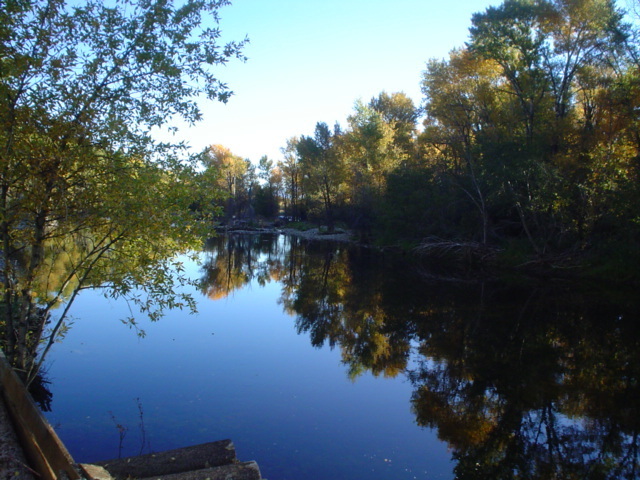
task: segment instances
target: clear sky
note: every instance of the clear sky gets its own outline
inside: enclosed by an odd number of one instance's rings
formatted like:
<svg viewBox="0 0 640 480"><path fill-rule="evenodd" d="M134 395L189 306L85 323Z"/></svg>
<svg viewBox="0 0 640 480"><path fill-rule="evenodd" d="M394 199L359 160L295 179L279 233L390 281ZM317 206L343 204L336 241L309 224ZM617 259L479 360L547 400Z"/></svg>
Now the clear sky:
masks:
<svg viewBox="0 0 640 480"><path fill-rule="evenodd" d="M222 8L220 25L224 39L242 40L247 35L251 40L245 51L248 60L245 64L237 60L217 69L218 77L227 83L235 94L226 105L210 102L202 102L204 120L193 127L180 126L179 138L187 140L191 146L199 150L211 144L223 144L233 152L256 163L263 154L276 161L282 157L280 149L289 137L312 134L317 122L322 121L332 126L337 121L344 125L357 99L369 100L383 91L392 92L403 91L419 105L422 100L420 89L421 75L429 58L444 58L452 48L462 46L467 39L472 14L493 5L500 5L500 0L232 0L232 5Z"/></svg>

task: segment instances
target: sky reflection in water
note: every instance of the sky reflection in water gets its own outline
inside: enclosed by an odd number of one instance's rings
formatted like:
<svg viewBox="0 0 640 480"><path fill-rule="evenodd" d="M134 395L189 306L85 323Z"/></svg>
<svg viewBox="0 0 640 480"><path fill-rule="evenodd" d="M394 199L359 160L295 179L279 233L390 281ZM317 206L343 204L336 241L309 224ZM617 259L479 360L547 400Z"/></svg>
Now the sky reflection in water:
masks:
<svg viewBox="0 0 640 480"><path fill-rule="evenodd" d="M213 302L197 292L199 314L193 317L185 312L171 312L156 324L141 322L147 336L141 339L117 320L128 315L127 305L106 300L100 294L85 291L74 307L76 323L51 355L49 373L53 395L53 412L48 415L77 462L117 457L119 440L113 418L128 429L123 444L123 456L138 454L141 444L140 422L136 399L140 398L148 444L145 453L231 437L242 460L256 459L266 479L300 479L451 478L451 462L447 449L430 430L417 427L410 403L412 388L405 377L376 378L367 373L352 383L340 361L340 349L312 348L307 335L297 335L293 317L284 312L281 302L282 285L275 280L260 287L256 278L226 297ZM203 274L198 266L189 266L197 277Z"/></svg>
<svg viewBox="0 0 640 480"><path fill-rule="evenodd" d="M137 454L142 446L138 400L142 406L148 452L232 437L242 460L256 459L268 479L435 479L466 478L637 478L639 391L638 304L628 295L613 299L601 292L576 292L560 284L464 283L428 282L406 261L346 246L304 242L286 237L251 236L215 240L204 255L204 267L189 266L194 276L204 279L197 317L174 311L157 323L143 326L148 336L142 340L116 320L129 314L125 304L109 302L88 291L74 308L78 322L51 358L50 377L55 398L50 418L78 461L91 461L118 456L117 422L127 427L122 455Z"/></svg>

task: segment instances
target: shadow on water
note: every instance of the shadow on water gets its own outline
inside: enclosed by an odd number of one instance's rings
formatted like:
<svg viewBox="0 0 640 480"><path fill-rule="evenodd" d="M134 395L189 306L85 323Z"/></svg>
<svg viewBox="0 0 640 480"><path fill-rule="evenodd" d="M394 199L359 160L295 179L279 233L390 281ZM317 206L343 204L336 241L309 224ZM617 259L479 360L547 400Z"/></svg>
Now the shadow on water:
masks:
<svg viewBox="0 0 640 480"><path fill-rule="evenodd" d="M295 318L298 333L308 335L313 346L338 348L352 380L366 372L379 376L404 376L413 386L411 405L418 425L436 429L440 439L448 443L456 462L455 473L458 479L513 478L571 478L590 479L639 478L640 392L638 382L640 370L639 302L632 292L609 292L551 283L533 284L495 281L458 284L427 281L408 258L400 258L348 245L306 241L297 237L249 235L216 238L208 243L200 289L211 299L221 299L255 279L262 285L274 281L282 283L281 303Z"/></svg>

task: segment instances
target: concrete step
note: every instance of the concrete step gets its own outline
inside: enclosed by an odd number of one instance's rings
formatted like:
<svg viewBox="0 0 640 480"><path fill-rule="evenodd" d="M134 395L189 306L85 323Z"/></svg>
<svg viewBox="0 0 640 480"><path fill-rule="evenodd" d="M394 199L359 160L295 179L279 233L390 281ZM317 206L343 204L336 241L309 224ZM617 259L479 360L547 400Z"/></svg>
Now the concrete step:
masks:
<svg viewBox="0 0 640 480"><path fill-rule="evenodd" d="M179 474L185 472L196 471L229 464L237 463L235 448L231 440L222 440L168 451L94 463L105 468L115 480L124 480L128 478L136 478L159 477L164 475Z"/></svg>
<svg viewBox="0 0 640 480"><path fill-rule="evenodd" d="M253 462L244 462L205 469L173 474L149 477L141 480L261 480L261 475L257 463Z"/></svg>

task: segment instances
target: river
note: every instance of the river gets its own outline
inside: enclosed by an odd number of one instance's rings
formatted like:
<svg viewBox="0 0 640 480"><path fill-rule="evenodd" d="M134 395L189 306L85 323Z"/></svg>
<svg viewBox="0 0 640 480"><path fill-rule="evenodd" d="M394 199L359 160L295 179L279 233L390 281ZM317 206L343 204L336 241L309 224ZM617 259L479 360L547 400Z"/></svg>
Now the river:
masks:
<svg viewBox="0 0 640 480"><path fill-rule="evenodd" d="M640 370L639 302L631 292L546 281L443 279L415 260L339 243L310 241L281 235L247 235L211 240L201 255L201 265L187 261L187 273L202 281L199 288L184 287L198 299L198 315L173 310L158 322L140 321L146 335L143 339L117 320L130 315L128 304L105 299L99 292L83 292L74 306L74 325L49 358L46 375L53 398L48 417L77 461L89 462L232 438L242 460L257 460L266 479L283 480L515 478L638 478L640 405L638 377Z"/></svg>

